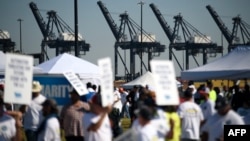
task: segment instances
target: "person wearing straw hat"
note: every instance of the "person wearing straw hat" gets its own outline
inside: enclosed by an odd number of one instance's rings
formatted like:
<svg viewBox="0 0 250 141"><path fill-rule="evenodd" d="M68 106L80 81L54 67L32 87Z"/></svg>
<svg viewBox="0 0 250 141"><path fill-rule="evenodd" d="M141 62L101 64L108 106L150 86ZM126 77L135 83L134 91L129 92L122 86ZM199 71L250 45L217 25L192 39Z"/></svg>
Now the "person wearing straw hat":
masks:
<svg viewBox="0 0 250 141"><path fill-rule="evenodd" d="M23 124L27 140L28 141L36 141L37 139L36 131L39 125L43 118L42 112L42 105L41 105L46 99L46 97L41 94L40 93L42 89L42 86L39 81L33 81L32 84L32 100L30 104L25 107L26 110L24 114Z"/></svg>

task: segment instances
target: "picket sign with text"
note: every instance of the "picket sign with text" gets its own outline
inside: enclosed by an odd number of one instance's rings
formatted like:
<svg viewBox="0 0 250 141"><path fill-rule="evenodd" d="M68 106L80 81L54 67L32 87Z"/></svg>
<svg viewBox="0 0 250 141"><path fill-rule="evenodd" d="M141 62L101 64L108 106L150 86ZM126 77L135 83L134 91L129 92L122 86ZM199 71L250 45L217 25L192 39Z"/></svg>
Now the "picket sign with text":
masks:
<svg viewBox="0 0 250 141"><path fill-rule="evenodd" d="M4 98L4 102L8 103L19 104L30 104L32 96L31 97L32 92L33 66L33 62L34 60L32 56L6 53L5 76L5 85Z"/></svg>
<svg viewBox="0 0 250 141"><path fill-rule="evenodd" d="M70 83L73 87L78 93L80 96L87 94L88 94L88 89L87 91L86 85L83 84L79 78L72 70L70 70L63 72L63 73L66 78Z"/></svg>
<svg viewBox="0 0 250 141"><path fill-rule="evenodd" d="M178 105L179 103L179 96L176 84L176 77L174 68L173 63L172 61L164 60L151 60L150 63L151 68L154 78L156 90L156 101L157 105Z"/></svg>
<svg viewBox="0 0 250 141"><path fill-rule="evenodd" d="M113 104L114 98L113 92L114 92L113 80L113 76L111 62L111 60L108 56L107 58L103 58L98 60L98 65L100 69L101 81L100 79L101 85L101 94L102 106L105 107L111 104Z"/></svg>

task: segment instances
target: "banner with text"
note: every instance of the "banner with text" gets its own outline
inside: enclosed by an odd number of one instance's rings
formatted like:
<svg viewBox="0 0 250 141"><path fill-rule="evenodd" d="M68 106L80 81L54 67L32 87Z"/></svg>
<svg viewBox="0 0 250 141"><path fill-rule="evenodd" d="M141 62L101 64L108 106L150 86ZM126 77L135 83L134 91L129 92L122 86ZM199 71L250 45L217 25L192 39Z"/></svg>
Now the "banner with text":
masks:
<svg viewBox="0 0 250 141"><path fill-rule="evenodd" d="M164 60L152 60L150 63L150 64L154 78L156 89L156 103L159 105L178 105L179 103L179 95L177 90L176 81L176 77L174 68L173 63L172 61Z"/></svg>
<svg viewBox="0 0 250 141"><path fill-rule="evenodd" d="M111 59L107 57L108 58L99 59L98 61L98 65L100 69L101 81L101 91L102 105L103 107L108 106L108 105L113 103L114 96L113 94L114 90L113 81L113 76L111 63Z"/></svg>
<svg viewBox="0 0 250 141"><path fill-rule="evenodd" d="M32 86L33 64L34 60L32 56L23 55L15 54L11 54L7 53L6 55L5 74L5 85L4 98L4 102L16 104L30 104L31 100Z"/></svg>
<svg viewBox="0 0 250 141"><path fill-rule="evenodd" d="M45 97L54 99L57 103L59 105L64 105L70 102L70 97L69 92L72 91L73 88L67 79L62 75L58 76L44 75L35 75L33 78L33 80L39 81L42 86L43 84L43 88L41 92Z"/></svg>

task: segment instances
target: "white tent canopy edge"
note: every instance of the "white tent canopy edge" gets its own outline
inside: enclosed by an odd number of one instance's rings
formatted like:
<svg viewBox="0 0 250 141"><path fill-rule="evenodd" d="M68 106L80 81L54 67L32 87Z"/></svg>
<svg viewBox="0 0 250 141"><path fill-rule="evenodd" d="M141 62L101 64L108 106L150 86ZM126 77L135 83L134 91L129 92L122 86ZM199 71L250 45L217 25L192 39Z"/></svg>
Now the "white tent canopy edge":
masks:
<svg viewBox="0 0 250 141"><path fill-rule="evenodd" d="M240 46L236 48L233 51L222 57L217 59L212 62L202 66L195 68L187 70L181 72L181 78L184 80L198 80L219 79L226 79L224 80L233 79L231 80L250 78L250 64L249 66L250 60L250 46Z"/></svg>

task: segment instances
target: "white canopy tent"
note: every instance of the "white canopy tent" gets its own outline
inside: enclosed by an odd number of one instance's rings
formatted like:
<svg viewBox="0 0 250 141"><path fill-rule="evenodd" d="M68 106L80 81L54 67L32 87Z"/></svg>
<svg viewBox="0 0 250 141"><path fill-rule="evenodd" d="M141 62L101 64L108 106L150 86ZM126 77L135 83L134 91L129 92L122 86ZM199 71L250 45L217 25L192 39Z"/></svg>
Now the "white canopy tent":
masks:
<svg viewBox="0 0 250 141"><path fill-rule="evenodd" d="M154 82L153 78L154 80L153 74L149 71L148 70L145 74L139 77L134 80L122 85L122 87L126 88L124 89L129 89L136 85L139 85L145 87L147 85L152 89L154 89L155 85ZM176 80L177 87L180 87L181 85L181 83L180 82Z"/></svg>
<svg viewBox="0 0 250 141"><path fill-rule="evenodd" d="M99 85L100 84L99 79L100 79L99 68L98 66L80 58L79 58L67 53L64 53L38 65L35 67L41 68L42 72L47 74L56 75L61 75L66 71L71 70L77 74L83 82L91 82Z"/></svg>
<svg viewBox="0 0 250 141"><path fill-rule="evenodd" d="M181 78L184 80L198 80L219 79L239 79L250 78L250 46L240 46L236 48L233 51L226 55L212 62L197 68L191 69L181 72Z"/></svg>

